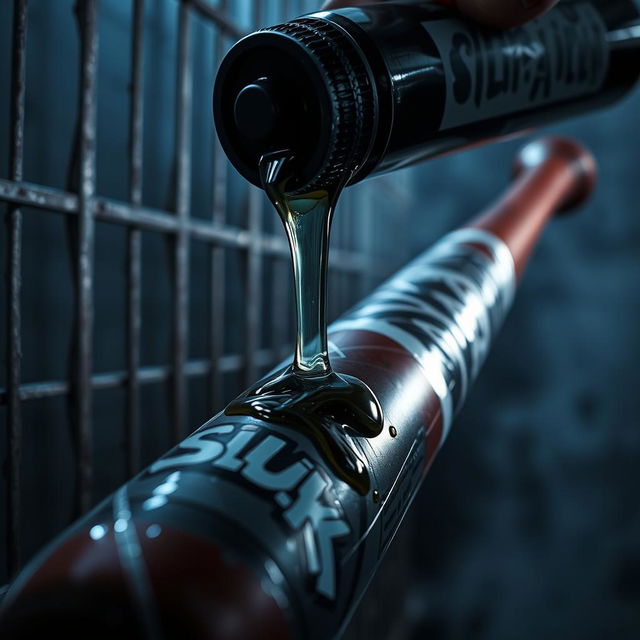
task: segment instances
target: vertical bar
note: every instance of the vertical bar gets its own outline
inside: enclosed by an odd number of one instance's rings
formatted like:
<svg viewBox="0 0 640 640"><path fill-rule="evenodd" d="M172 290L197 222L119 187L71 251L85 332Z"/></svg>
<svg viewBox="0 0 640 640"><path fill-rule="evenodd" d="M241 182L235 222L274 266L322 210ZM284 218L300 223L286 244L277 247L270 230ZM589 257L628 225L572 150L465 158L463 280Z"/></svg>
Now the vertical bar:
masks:
<svg viewBox="0 0 640 640"><path fill-rule="evenodd" d="M141 233L138 229L130 228L127 233L126 281L127 291L126 312L127 316L126 337L127 384L126 393L126 439L127 475L132 476L137 472L140 464L139 380L141 313ZM130 174L129 193L130 201L134 207L140 207L142 200L143 115L143 36L144 0L133 0L133 12L131 62L129 133L129 170Z"/></svg>
<svg viewBox="0 0 640 640"><path fill-rule="evenodd" d="M190 9L187 0L183 0L179 8L178 63L177 74L177 113L175 155L175 164L176 168L175 209L179 225L177 233L173 239L172 266L173 305L172 348L172 378L171 401L172 433L173 440L177 442L185 435L186 415L186 380L184 370L188 347L189 255L189 239L187 227L190 209L192 79L191 60L191 34Z"/></svg>
<svg viewBox="0 0 640 640"><path fill-rule="evenodd" d="M288 289L291 285L289 274L292 264L275 255L271 261L272 286L270 306L271 310L271 347L274 358L272 365L277 365L284 356L284 347L292 342L293 336L286 333L289 328L289 304ZM285 21L291 18L291 0L280 0L278 20ZM268 212L275 216L275 212Z"/></svg>
<svg viewBox="0 0 640 640"><path fill-rule="evenodd" d="M19 388L21 377L21 264L22 220L20 208L8 204L6 217L7 235L6 269L7 285L7 363L7 403L8 407L7 454L8 495L7 506L7 567L10 578L14 575L20 566L20 508L21 504L20 481L21 444L22 427ZM14 8L12 41L13 51L11 85L11 142L9 154L10 179L21 183L23 170L24 104L25 99L27 6L26 0L14 0Z"/></svg>
<svg viewBox="0 0 640 640"><path fill-rule="evenodd" d="M211 366L208 384L207 410L211 415L220 406L223 394L222 379L220 371L220 360L223 354L224 344L225 316L225 252L223 247L212 246L210 256L210 324L209 343ZM222 226L226 223L228 165L227 160L217 136L214 131L213 204L212 219L213 225ZM217 68L224 54L225 46L225 38L222 30L218 29L215 37L214 54L214 66ZM219 9L226 13L228 0L220 0Z"/></svg>
<svg viewBox="0 0 640 640"><path fill-rule="evenodd" d="M253 186L249 186L248 213L248 223L249 243L246 256L246 313L244 351L244 385L248 386L255 383L258 373L255 356L259 348L262 277L262 257L260 247L260 239L262 219L263 191ZM258 29L262 18L262 8L260 2L254 2L253 7L253 23Z"/></svg>
<svg viewBox="0 0 640 640"><path fill-rule="evenodd" d="M81 41L80 98L78 141L79 180L78 185L79 211L75 228L77 236L76 253L71 257L75 276L76 300L74 315L75 334L72 347L72 368L70 378L72 392L69 397L71 418L75 428L76 440L76 488L75 501L77 510L84 513L91 503L92 457L91 409L91 388L93 317L94 202L95 186L96 104L97 56L98 49L96 0L82 0L77 2L76 9Z"/></svg>

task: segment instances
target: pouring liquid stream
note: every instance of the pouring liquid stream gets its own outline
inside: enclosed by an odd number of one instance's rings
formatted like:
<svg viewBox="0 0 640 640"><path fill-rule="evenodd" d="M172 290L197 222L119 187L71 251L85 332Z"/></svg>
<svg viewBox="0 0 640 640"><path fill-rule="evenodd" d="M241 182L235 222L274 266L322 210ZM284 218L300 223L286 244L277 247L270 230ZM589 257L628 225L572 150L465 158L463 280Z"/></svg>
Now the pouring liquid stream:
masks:
<svg viewBox="0 0 640 640"><path fill-rule="evenodd" d="M355 377L333 372L330 361L327 334L327 280L329 240L332 216L339 196L347 180L310 193L292 194L285 189L291 177L294 160L291 152L279 152L262 157L260 171L263 187L284 225L292 256L297 325L294 359L291 366L267 377L242 395L224 410L227 415L245 415L306 431L337 476L361 494L366 495L372 487L366 465L355 446L354 437L376 437L382 431L384 420L379 402L369 387Z"/></svg>

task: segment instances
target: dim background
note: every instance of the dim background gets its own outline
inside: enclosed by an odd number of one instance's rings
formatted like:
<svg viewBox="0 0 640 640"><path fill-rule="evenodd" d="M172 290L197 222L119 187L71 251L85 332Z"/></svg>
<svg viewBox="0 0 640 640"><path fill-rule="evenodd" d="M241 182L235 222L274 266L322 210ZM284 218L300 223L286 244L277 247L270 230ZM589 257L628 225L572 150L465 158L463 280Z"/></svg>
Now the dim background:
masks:
<svg viewBox="0 0 640 640"><path fill-rule="evenodd" d="M600 163L600 182L594 198L577 214L549 226L519 291L516 303L481 375L347 634L348 638L441 639L640 638L640 192L640 90L606 113L586 116L551 130L576 137L590 147ZM512 159L520 140L455 155L348 189L337 214L332 247L360 259L355 270L334 269L330 285L331 315L335 317L411 258L489 203L506 185ZM65 190L77 112L79 44L71 0L29 2L24 181ZM200 362L210 357L209 326L214 314L224 318L224 353L229 363L221 395L213 400L217 411L243 387L242 358L247 313L253 308L259 320L255 345L263 350L286 348L292 335L288 264L282 256L260 255L260 287L247 288L246 251L226 248L225 302L219 309L212 306L211 247L191 240L188 361ZM24 207L22 266L22 383L66 380L72 335L73 291L65 214ZM27 559L73 518L73 456L65 394L23 402L22 546ZM144 139L143 206L170 212L173 195L178 1L146 0L144 20ZM97 146L97 197L128 202L128 115L132 11L130 1L101 1L98 9ZM95 224L93 374L125 371L126 227L99 221ZM209 225L214 201L213 167L219 160L210 113L210 96L217 62L212 54L219 31L198 12L192 11L193 106L191 132L190 216ZM141 367L162 370L170 365L171 293L168 244L163 234L142 231ZM117 386L93 392L94 503L125 481L125 389ZM172 445L167 379L141 385L141 463L147 464ZM0 179L8 179L12 2L0 2ZM196 365L188 376L187 427L192 431L211 415L208 378ZM252 191L231 168L227 178L226 222L235 229L247 228ZM263 2L263 25L318 8L313 2ZM253 28L251 2L231 0L229 16L246 30ZM283 237L274 213L259 200L261 233ZM7 291L5 279L0 280L2 336L6 333ZM258 367L264 371L281 358L274 353ZM5 432L6 406L0 405L0 428ZM5 262L7 230L2 228L2 255ZM0 356L6 363L6 346L3 339ZM0 584L8 580L3 561ZM3 436L0 457L7 455ZM7 385L4 366L0 386Z"/></svg>

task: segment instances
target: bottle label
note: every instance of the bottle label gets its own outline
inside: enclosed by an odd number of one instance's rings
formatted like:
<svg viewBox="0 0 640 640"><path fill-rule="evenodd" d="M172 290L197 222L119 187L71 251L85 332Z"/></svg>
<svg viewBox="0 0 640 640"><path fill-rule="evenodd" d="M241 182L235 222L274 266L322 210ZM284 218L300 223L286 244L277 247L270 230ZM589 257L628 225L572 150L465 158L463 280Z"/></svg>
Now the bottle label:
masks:
<svg viewBox="0 0 640 640"><path fill-rule="evenodd" d="M575 98L597 91L602 87L608 69L609 51L606 39L606 27L598 11L589 3L562 3L552 11L523 26L502 31L469 27L467 23L456 19L444 19L422 23L436 45L441 56L447 81L445 108L441 125L442 130Z"/></svg>

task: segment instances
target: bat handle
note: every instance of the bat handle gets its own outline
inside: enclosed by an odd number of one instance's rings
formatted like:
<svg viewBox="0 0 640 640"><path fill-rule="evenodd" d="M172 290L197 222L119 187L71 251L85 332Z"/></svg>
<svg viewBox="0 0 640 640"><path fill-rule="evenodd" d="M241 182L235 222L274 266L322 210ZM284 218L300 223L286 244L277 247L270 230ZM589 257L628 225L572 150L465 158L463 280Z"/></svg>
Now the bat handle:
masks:
<svg viewBox="0 0 640 640"><path fill-rule="evenodd" d="M546 223L554 214L572 209L586 201L595 187L597 172L596 163L591 153L576 141L561 137L550 137L537 140L523 147L517 155L514 163L511 186L503 196L468 226L489 231L503 240L512 253L518 278L522 275L528 259Z"/></svg>

